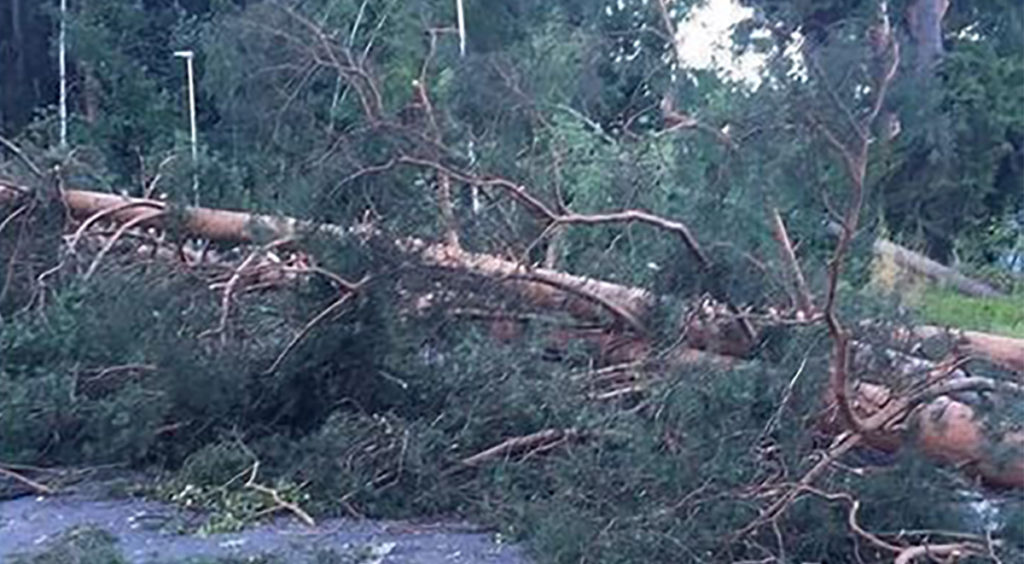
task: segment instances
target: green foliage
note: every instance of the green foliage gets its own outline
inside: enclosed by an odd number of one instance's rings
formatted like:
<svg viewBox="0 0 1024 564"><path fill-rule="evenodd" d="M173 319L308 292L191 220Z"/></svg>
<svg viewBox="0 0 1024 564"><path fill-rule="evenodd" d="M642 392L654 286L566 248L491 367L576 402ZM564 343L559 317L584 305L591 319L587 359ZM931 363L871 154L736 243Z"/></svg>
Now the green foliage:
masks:
<svg viewBox="0 0 1024 564"><path fill-rule="evenodd" d="M637 381L646 394L613 401L591 401L586 375L595 357L581 347L546 356L543 323L562 328L567 316L534 308L499 282L416 264L408 257L352 236L342 241L313 236L300 241L323 268L354 280L370 274L370 283L342 310L306 331L307 323L340 297L335 287L318 277L272 291L235 293L222 326L223 296L201 268L138 260L115 248L88 282L81 276L94 252L65 257L58 276L25 307L5 307L0 342L0 461L60 465L123 462L173 471L155 490L164 499L213 512L204 531L236 530L276 509L271 496L250 486L257 482L318 515L355 514L381 518L465 513L530 544L542 562L689 562L778 559L837 562L890 558L851 539L845 502L809 494L795 501L774 532L761 530L746 542L723 542L758 516L763 494L754 486L771 480L794 481L811 467L822 445L814 441L829 353L820 327L768 331L754 362L723 370L705 366L659 367ZM436 169L397 162L402 156L461 170L451 187L464 248L652 290L660 299L658 331L671 344L689 303L707 293L755 309L789 302L765 212L780 209L813 289L820 290L834 241L824 234L828 208L846 205L850 182L821 130L846 123L835 102L864 111L863 39L873 7L861 2L761 2L768 25L804 30L822 69L801 79L787 57L774 56L759 87L739 87L710 72L678 68L652 2L466 2L470 34L465 57L451 31L453 3L340 0L222 3L190 13L164 2L144 7L108 0L83 3L70 26L83 110L71 155L48 155L71 186L107 186L133 193L151 185L177 203L189 198L192 168L184 145L183 73L170 48L196 48L201 138L200 173L203 203L352 226L369 224L387 239L439 241ZM982 40L956 44L931 90L911 80L897 84L889 103L904 118L906 132L892 143L873 142L867 208L838 292L843 321L904 317L866 287L875 217L904 238L955 247L970 262L995 264L1013 244L1022 124L1020 110L1018 40L985 10ZM862 450L825 474L819 485L861 499L860 521L873 528L986 531L958 494L968 486L909 452L880 463ZM593 214L635 208L688 224L714 264L701 265L677 237L640 223L569 226L555 234L497 184L481 186L477 211L465 175L508 178L553 209ZM1019 335L1024 331L1019 298L986 302L927 292L920 308L924 320ZM554 320L530 324L521 340L504 346L455 314L457 308L547 314ZM547 429L574 429L579 435L546 451L508 454L471 468L460 461L509 439ZM659 104L666 96L702 126L665 131ZM58 263L55 231L28 254L46 268ZM49 112L25 134L42 146L52 144L54 118ZM745 30L746 38L778 56L789 40ZM304 336L273 373L267 370L300 331ZM44 269L24 269L27 290ZM409 304L419 296L433 301L425 310Z"/></svg>
<svg viewBox="0 0 1024 564"><path fill-rule="evenodd" d="M1024 295L1018 294L997 298L979 298L960 295L950 290L927 289L920 298L919 314L924 321L934 324L995 333L1013 337L1024 338Z"/></svg>

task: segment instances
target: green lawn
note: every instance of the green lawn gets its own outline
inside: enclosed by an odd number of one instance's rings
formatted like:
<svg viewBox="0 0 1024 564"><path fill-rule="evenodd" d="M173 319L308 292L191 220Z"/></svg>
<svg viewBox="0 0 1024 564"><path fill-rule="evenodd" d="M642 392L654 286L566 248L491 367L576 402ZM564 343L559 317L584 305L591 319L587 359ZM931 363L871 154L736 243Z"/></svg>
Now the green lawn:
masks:
<svg viewBox="0 0 1024 564"><path fill-rule="evenodd" d="M980 298L963 296L948 290L929 289L923 293L917 307L922 320L931 324L953 326L964 329L990 332L1007 336L1024 338L1024 293L1017 293L1009 296L996 298Z"/></svg>

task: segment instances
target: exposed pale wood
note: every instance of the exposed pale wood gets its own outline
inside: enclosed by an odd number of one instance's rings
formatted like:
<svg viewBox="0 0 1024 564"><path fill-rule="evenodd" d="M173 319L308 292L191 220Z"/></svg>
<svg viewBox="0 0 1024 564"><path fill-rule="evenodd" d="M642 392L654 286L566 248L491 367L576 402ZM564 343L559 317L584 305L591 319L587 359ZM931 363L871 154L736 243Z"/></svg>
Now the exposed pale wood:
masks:
<svg viewBox="0 0 1024 564"><path fill-rule="evenodd" d="M778 209L772 209L772 220L773 234L780 247L780 254L789 276L792 280L797 308L809 316L814 313L814 307L812 297L784 223Z"/></svg>
<svg viewBox="0 0 1024 564"><path fill-rule="evenodd" d="M919 339L927 339L947 336L952 339L955 348L964 354L989 361L1008 369L1024 374L1024 339L1019 339L975 331L970 331L932 326L918 326L911 329L913 336Z"/></svg>
<svg viewBox="0 0 1024 564"><path fill-rule="evenodd" d="M950 267L944 265L921 254L883 238L877 238L873 244L873 253L877 257L889 260L902 269L926 278L935 283L949 287L963 294L978 297L997 297L1004 294L986 283L971 278ZM833 234L837 234L841 228L835 223L828 225L828 231Z"/></svg>

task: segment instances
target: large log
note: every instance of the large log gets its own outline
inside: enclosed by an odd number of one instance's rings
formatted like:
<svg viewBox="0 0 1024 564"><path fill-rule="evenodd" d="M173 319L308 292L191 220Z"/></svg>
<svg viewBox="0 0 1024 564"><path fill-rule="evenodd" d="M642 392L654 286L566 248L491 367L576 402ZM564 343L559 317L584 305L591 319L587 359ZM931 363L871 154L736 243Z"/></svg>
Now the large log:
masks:
<svg viewBox="0 0 1024 564"><path fill-rule="evenodd" d="M409 238L392 243L394 248L417 256L429 264L498 280L508 284L538 305L551 308L567 308L569 313L585 316L593 315L602 309L611 308L619 314L639 319L648 313L654 302L653 296L645 290L547 269L525 269L518 264L485 254L471 253L445 245ZM165 204L159 201L127 198L110 194L78 190L65 190L65 201L72 215L82 220L106 212L108 218L122 223L136 221L141 225L159 227L172 220L177 228L192 236L218 241L254 244L294 237L306 229L314 229L341 237L360 235L359 231L333 225L317 225L292 218L268 216L237 211L186 207L161 215L153 214L154 209L165 210ZM921 431L916 437L921 450L951 464L970 465L983 481L996 486L1024 488L1024 441L1017 435L999 445L991 445L983 430L984 422L975 418L973 408L947 398L938 398L917 411L915 418ZM21 197L25 192L0 182L0 203ZM860 385L858 397L870 405L872 401ZM887 394L885 387L877 386L871 395Z"/></svg>
<svg viewBox="0 0 1024 564"><path fill-rule="evenodd" d="M921 340L946 337L951 339L954 349L966 355L989 361L1004 368L1024 374L1024 339L1020 339L987 333L924 325L913 327L910 331L914 337Z"/></svg>
<svg viewBox="0 0 1024 564"><path fill-rule="evenodd" d="M978 297L995 297L1003 295L1000 291L981 281L970 278L956 270L886 239L877 238L872 245L873 254L880 259L887 260L904 270L925 278L941 286L946 286L966 295ZM834 235L838 234L840 227L833 223L828 225L828 231Z"/></svg>

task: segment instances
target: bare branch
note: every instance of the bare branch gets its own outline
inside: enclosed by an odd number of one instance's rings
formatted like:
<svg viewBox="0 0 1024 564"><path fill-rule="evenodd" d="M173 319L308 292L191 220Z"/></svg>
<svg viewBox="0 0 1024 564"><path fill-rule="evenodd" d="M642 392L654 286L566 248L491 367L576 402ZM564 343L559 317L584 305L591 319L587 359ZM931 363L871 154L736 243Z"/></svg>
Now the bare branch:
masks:
<svg viewBox="0 0 1024 564"><path fill-rule="evenodd" d="M773 234L780 247L780 254L783 262L786 267L793 282L797 308L808 316L813 316L815 310L812 297L790 239L781 216L777 208L772 210Z"/></svg>
<svg viewBox="0 0 1024 564"><path fill-rule="evenodd" d="M309 514L296 504L283 499L278 491L269 487L261 485L255 481L257 476L260 463L257 459L252 466L250 476L244 487L255 490L270 496L276 505L270 509L271 511L286 510L292 513L310 527L316 527L316 522Z"/></svg>
<svg viewBox="0 0 1024 564"><path fill-rule="evenodd" d="M5 476L23 484L34 490L37 494L46 495L52 495L56 492L49 487L43 484L29 478L3 465L0 465L0 475Z"/></svg>
<svg viewBox="0 0 1024 564"><path fill-rule="evenodd" d="M128 230L134 227L159 218L167 214L165 210L159 210L147 214L143 214L122 224L120 228L109 238L104 246L95 257L83 277L86 281L89 279L98 267L102 259L113 247Z"/></svg>
<svg viewBox="0 0 1024 564"><path fill-rule="evenodd" d="M166 210L166 205L160 202L149 200L138 200L126 202L120 205L100 210L83 221L76 231L68 244L68 251L73 252L83 234L93 225L104 218L110 217L118 213L139 207L148 208L159 210Z"/></svg>
<svg viewBox="0 0 1024 564"><path fill-rule="evenodd" d="M334 301L307 323L298 334L297 333L277 357L269 368L263 374L270 374L276 371L284 361L290 353L318 324L332 315L343 307L352 297L356 295L356 291L347 291L344 295ZM357 289L366 284L369 279L365 278L358 283L349 286Z"/></svg>
<svg viewBox="0 0 1024 564"><path fill-rule="evenodd" d="M962 543L938 544L928 544L906 548L899 552L894 560L894 564L908 564L921 557L930 557L930 559L942 557L953 557L955 561L964 556L988 556L988 551L985 546L974 543L960 542Z"/></svg>
<svg viewBox="0 0 1024 564"><path fill-rule="evenodd" d="M860 434L865 430L852 408L848 392L851 355L849 334L842 326L835 311L836 292L847 252L858 226L864 200L865 182L868 156L869 138L865 135L860 135L855 146L851 147L843 144L826 126L821 129L829 142L841 156L846 166L850 182L850 195L840 227L839 239L828 267L828 276L825 307L823 312L833 344L830 372L830 390L833 395L841 416L846 424ZM863 131L869 130L883 103L890 83L894 77L899 58L898 46L890 31L886 37L892 48L886 50L885 56L892 56L885 61L886 66L875 90L875 99L867 119L861 126ZM882 0L880 4L880 16L887 29L889 24L886 1Z"/></svg>
<svg viewBox="0 0 1024 564"><path fill-rule="evenodd" d="M493 459L512 455L525 450L545 449L546 450L570 440L578 438L581 434L578 430L570 428L568 429L548 429L520 437L514 437L506 440L501 443L476 454L465 458L460 461L463 466L476 466Z"/></svg>
<svg viewBox="0 0 1024 564"><path fill-rule="evenodd" d="M45 179L45 175L39 167L25 154L23 150L14 143L0 134L0 145L2 145L22 161L35 176L41 179Z"/></svg>

